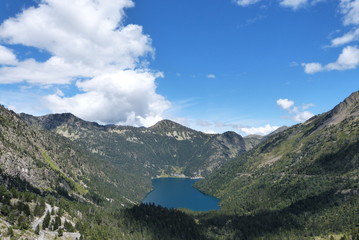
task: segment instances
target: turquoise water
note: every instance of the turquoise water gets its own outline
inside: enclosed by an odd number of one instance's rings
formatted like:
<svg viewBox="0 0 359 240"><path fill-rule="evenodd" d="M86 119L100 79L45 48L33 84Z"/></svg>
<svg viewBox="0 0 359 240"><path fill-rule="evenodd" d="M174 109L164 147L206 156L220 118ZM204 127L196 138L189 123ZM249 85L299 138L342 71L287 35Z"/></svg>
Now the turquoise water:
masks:
<svg viewBox="0 0 359 240"><path fill-rule="evenodd" d="M185 208L190 209L194 211L202 211L215 210L219 209L219 199L208 195L204 194L192 186L199 179L179 178L160 178L156 179L152 179L152 183L154 190L147 195L142 202L145 203L154 203L154 204L169 208Z"/></svg>

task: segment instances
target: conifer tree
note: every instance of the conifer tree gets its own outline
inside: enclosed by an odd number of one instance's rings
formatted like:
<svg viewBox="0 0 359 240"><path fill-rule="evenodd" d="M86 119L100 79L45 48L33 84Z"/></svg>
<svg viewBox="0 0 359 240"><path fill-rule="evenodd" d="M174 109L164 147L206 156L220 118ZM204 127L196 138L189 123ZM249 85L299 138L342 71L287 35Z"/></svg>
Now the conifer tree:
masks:
<svg viewBox="0 0 359 240"><path fill-rule="evenodd" d="M36 227L35 232L35 234L39 235L40 231L40 226L39 223Z"/></svg>
<svg viewBox="0 0 359 240"><path fill-rule="evenodd" d="M49 227L51 216L50 218L50 213L47 211L46 215L43 221L42 228L45 229Z"/></svg>

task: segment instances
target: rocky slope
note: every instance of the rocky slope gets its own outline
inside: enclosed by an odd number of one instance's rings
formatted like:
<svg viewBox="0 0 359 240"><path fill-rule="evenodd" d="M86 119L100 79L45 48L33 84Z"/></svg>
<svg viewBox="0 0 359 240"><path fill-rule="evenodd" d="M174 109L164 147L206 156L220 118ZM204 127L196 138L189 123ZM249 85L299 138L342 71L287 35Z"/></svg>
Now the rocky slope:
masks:
<svg viewBox="0 0 359 240"><path fill-rule="evenodd" d="M169 120L164 120L159 122L153 126L148 128L138 128L126 126L120 126L110 125L102 126L95 123L84 121L71 114L55 114L39 117L35 117L21 113L20 117L33 126L52 131L66 137L92 152L100 158L103 158L127 171L143 176L152 177L163 174L207 175L225 162L234 158L251 148L255 143L248 145L241 136L233 132L211 135L196 131Z"/></svg>
<svg viewBox="0 0 359 240"><path fill-rule="evenodd" d="M22 190L27 190L43 194L51 193L52 194L68 195L78 198L85 198L91 201L96 201L115 198L122 204L131 204L131 202L140 200L145 193L150 189L150 183L146 181L140 176L134 175L127 173L120 168L113 167L111 163L100 158L96 155L89 152L63 136L29 126L16 114L0 106L0 183L5 183L10 187L14 186Z"/></svg>
<svg viewBox="0 0 359 240"><path fill-rule="evenodd" d="M91 172L89 166L83 164L85 160L74 151L70 146L68 141L61 145L56 142L56 136L38 131L30 127L14 113L0 106L0 153L1 175L3 182L9 181L14 183L19 182L27 183L22 185L36 188L39 192L49 191L53 191L57 188L61 188L83 194L87 192L85 184L80 179L84 174L84 172Z"/></svg>

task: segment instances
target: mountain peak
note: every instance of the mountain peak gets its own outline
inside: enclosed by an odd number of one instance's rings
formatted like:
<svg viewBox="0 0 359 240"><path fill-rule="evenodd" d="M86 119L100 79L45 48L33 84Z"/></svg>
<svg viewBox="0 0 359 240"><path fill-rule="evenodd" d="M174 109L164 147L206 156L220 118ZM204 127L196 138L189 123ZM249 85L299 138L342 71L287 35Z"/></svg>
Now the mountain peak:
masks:
<svg viewBox="0 0 359 240"><path fill-rule="evenodd" d="M73 124L87 126L93 126L97 127L100 126L96 123L92 122L88 122L79 118L71 113L50 114L38 117L34 117L34 116L23 113L21 113L20 116L21 118L31 125L36 125L47 130L51 130L55 129L60 126L66 124Z"/></svg>
<svg viewBox="0 0 359 240"><path fill-rule="evenodd" d="M358 117L359 115L359 91L353 93L343 101L336 106L330 111L326 114L325 125L334 125L342 121L347 118L354 116L354 117Z"/></svg>
<svg viewBox="0 0 359 240"><path fill-rule="evenodd" d="M158 122L154 125L149 128L151 129L166 130L179 129L188 128L180 124L170 120L166 119Z"/></svg>

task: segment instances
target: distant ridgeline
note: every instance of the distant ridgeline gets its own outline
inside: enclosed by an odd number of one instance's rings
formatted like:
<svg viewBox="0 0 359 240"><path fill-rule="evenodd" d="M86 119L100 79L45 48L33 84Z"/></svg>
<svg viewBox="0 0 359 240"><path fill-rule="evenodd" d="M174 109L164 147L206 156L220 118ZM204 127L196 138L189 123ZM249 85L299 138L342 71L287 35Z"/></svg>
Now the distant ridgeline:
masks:
<svg viewBox="0 0 359 240"><path fill-rule="evenodd" d="M168 120L164 120L149 128L140 128L110 125L104 126L82 120L71 114L57 114L35 117L25 114L18 115L0 105L0 185L0 238L7 236L17 239L21 237L33 239L46 233L46 238L53 239L62 235L68 239L75 239L80 236L85 239L291 239L359 239L359 92L355 92L332 110L314 117L304 123L288 128L284 127L265 137L254 136L242 137L232 131L222 134L207 134L193 130ZM151 205L136 205L151 188L151 176L184 175L193 177L206 176L204 180L197 182L196 187L202 191L220 198L221 210L199 213L166 209Z"/></svg>
<svg viewBox="0 0 359 240"><path fill-rule="evenodd" d="M236 157L241 154L250 149L260 141L260 137L256 138L252 137L247 140L234 132L227 132L223 134L206 134L183 126L169 120L165 120L161 121L149 128L111 125L101 126L96 123L84 121L71 114L55 114L39 117L35 117L21 113L21 118L31 125L39 128L57 133L67 138L83 147L99 157L107 160L116 165L120 165L122 169L137 174L144 176L152 177L163 174L184 174L188 176L206 176L225 162Z"/></svg>

